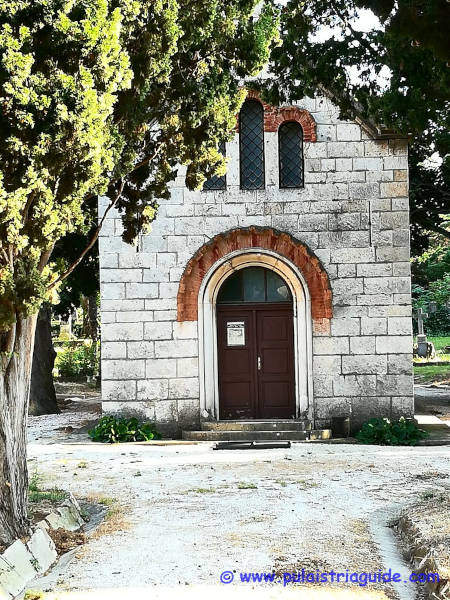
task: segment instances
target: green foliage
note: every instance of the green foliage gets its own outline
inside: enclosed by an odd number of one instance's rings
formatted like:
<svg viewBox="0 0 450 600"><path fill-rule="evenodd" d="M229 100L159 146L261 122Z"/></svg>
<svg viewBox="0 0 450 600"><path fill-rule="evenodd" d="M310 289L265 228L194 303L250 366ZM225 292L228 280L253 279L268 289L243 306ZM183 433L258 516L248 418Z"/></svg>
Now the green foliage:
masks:
<svg viewBox="0 0 450 600"><path fill-rule="evenodd" d="M55 487L48 490L42 490L40 486L41 484L41 478L38 472L35 470L30 479L28 489L28 501L31 503L37 503L44 500L56 504L64 500L68 497L68 493Z"/></svg>
<svg viewBox="0 0 450 600"><path fill-rule="evenodd" d="M75 344L70 342L66 342L61 350L57 354L55 361L55 366L59 377L69 379L73 377L86 376L94 376L98 374L99 362L99 351L97 343L91 343Z"/></svg>
<svg viewBox="0 0 450 600"><path fill-rule="evenodd" d="M450 146L448 101L450 96L449 45L441 24L448 20L448 4L447 0L298 0L288 0L282 11L282 45L273 50L271 57L273 77L265 93L273 101L282 101L305 96L329 96L340 109L342 118L353 118L356 112L373 125L387 126L412 137L410 160L411 206L413 243L418 252L427 247L426 230L438 231L449 239L450 233L442 214L448 213L449 197ZM443 160L441 165L424 164L436 151ZM364 26L360 17L371 17L371 26Z"/></svg>
<svg viewBox="0 0 450 600"><path fill-rule="evenodd" d="M166 198L178 164L186 165L186 183L190 189L201 187L206 177L225 164L216 147L234 128L236 115L246 93L240 88L246 76L255 75L262 69L278 30L278 13L269 2L253 20L256 0L165 0L84 0L64 2L57 0L0 0L0 332L9 330L14 320L36 312L42 299L55 300L53 285L70 260L64 251L51 260L53 249L60 239L75 232L87 233L92 224L92 200L97 194L117 198L116 206L124 222L124 241L133 242L139 231L148 229L157 212L157 198Z"/></svg>
<svg viewBox="0 0 450 600"><path fill-rule="evenodd" d="M425 332L430 335L446 335L450 333L450 311L449 307L450 299L450 274L448 273L441 278L431 282L427 288L417 285L412 285L413 303L413 309L423 308L427 315L424 319L424 324ZM436 309L434 312L430 310L430 303L435 303ZM414 321L415 332L417 329L417 319L415 316Z"/></svg>
<svg viewBox="0 0 450 600"><path fill-rule="evenodd" d="M143 441L148 441L154 439L160 439L161 436L156 429L154 423L148 422L141 422L136 418L117 417L108 415L104 415L99 421L95 427L88 432L93 441L111 443Z"/></svg>
<svg viewBox="0 0 450 600"><path fill-rule="evenodd" d="M403 445L416 445L418 441L427 437L428 433L426 431L419 429L413 420L407 419L400 417L399 421L391 421L386 418L371 418L368 422L364 423L360 431L355 436L358 441L364 444L390 445L394 446Z"/></svg>

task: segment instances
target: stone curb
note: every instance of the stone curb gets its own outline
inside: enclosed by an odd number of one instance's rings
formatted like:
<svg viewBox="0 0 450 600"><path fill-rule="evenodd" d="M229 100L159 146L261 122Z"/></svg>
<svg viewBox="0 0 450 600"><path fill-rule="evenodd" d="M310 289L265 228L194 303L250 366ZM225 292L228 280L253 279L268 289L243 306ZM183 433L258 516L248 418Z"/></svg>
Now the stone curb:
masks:
<svg viewBox="0 0 450 600"><path fill-rule="evenodd" d="M450 592L450 580L440 575L443 571L434 551L421 542L420 533L416 524L407 515L403 514L393 525L408 546L408 557L414 568L416 573L439 573L439 582L428 581L424 586L430 600L448 600Z"/></svg>
<svg viewBox="0 0 450 600"><path fill-rule="evenodd" d="M73 495L70 492L68 497L58 509L50 514L36 525L29 539L25 542L19 539L12 543L0 556L0 600L11 600L24 590L28 582L46 571L57 561L58 557L55 545L47 530L61 528L71 531L79 530L85 523L81 515L80 507Z"/></svg>

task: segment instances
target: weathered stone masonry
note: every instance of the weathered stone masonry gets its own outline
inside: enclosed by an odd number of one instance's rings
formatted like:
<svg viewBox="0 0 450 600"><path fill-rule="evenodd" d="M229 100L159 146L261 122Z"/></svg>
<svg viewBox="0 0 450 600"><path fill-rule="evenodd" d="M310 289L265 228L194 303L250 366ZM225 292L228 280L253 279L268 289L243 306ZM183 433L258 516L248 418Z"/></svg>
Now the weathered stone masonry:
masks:
<svg viewBox="0 0 450 600"><path fill-rule="evenodd" d="M253 236L252 248L263 244L263 238L282 236L313 260L299 268L304 272L320 265L325 271L321 294L312 289L313 347L313 391L308 415L318 426L327 425L333 415L351 415L354 425L374 415L393 416L412 415L411 316L410 287L407 147L404 139L373 140L358 124L339 121L336 110L327 99L305 99L295 108L265 110L265 190L245 191L239 188L239 135L226 145L229 162L226 191L191 192L184 187L182 168L173 186L170 200L162 201L151 235L142 236L136 249L121 241L121 220L116 213L107 218L100 239L102 334L102 391L104 411L139 412L172 432L197 426L200 420L198 330L195 314L195 286L189 279L189 270L195 266L195 256L232 235L242 243L245 236ZM304 149L305 182L304 189L279 189L277 128L284 118L293 119L294 112L302 116L305 138ZM331 306L319 316L329 300ZM100 199L100 210L107 204Z"/></svg>

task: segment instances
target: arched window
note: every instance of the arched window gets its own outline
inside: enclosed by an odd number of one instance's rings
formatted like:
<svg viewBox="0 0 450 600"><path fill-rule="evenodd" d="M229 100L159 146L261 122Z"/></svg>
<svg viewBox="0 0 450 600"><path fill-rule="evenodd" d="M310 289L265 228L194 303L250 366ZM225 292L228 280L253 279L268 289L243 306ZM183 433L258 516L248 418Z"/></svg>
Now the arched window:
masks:
<svg viewBox="0 0 450 600"><path fill-rule="evenodd" d="M204 184L203 189L205 191L222 190L226 190L226 175L218 176L220 175L214 175L206 180ZM226 153L226 147L225 142L221 142L219 146L219 151L224 157Z"/></svg>
<svg viewBox="0 0 450 600"><path fill-rule="evenodd" d="M282 123L278 130L279 148L279 174L280 188L300 188L304 186L303 165L303 132L300 124L293 121Z"/></svg>
<svg viewBox="0 0 450 600"><path fill-rule="evenodd" d="M236 272L226 279L219 292L217 303L220 304L274 302L292 302L292 298L291 293L285 281L275 272L263 267L247 267Z"/></svg>
<svg viewBox="0 0 450 600"><path fill-rule="evenodd" d="M263 189L265 184L264 167L264 113L262 105L258 101L252 100L246 100L243 105L240 112L239 126L240 138L240 185L242 189L250 190Z"/></svg>

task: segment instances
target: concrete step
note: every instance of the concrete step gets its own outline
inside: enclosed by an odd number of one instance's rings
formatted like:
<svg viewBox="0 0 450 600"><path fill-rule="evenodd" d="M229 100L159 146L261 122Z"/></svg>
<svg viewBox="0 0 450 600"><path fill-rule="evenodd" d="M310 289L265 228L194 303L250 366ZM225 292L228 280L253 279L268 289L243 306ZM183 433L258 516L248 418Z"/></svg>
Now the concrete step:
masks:
<svg viewBox="0 0 450 600"><path fill-rule="evenodd" d="M252 420L246 421L242 420L238 421L225 421L203 422L201 428L205 431L270 431L274 432L281 431L304 431L311 430L311 422L307 420L292 420Z"/></svg>
<svg viewBox="0 0 450 600"><path fill-rule="evenodd" d="M219 430L183 431L182 436L183 440L202 441L282 441L288 440L293 441L301 441L327 439L331 439L331 430L324 429L322 430L311 430L307 431L297 430L289 430L273 431L261 430L257 431L253 430L248 431L242 430Z"/></svg>

